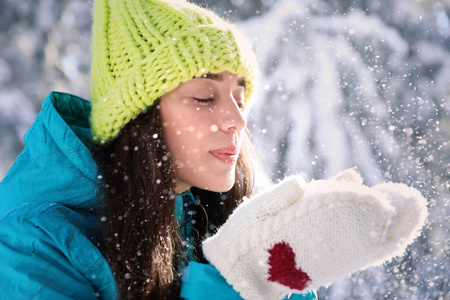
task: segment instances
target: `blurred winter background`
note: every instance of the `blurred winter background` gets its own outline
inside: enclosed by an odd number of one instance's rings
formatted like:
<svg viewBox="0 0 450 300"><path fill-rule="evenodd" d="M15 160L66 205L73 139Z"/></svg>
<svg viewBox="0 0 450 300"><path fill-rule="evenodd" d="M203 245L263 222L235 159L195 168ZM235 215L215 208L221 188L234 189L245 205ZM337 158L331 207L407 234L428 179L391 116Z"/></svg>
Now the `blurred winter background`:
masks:
<svg viewBox="0 0 450 300"><path fill-rule="evenodd" d="M450 252L449 197L450 157L450 1L446 0L231 0L212 1L202 0L197 2L238 24L253 40L260 63L261 80L257 98L250 114L249 124L269 178L274 181L289 174L302 172L306 178L326 178L345 168L358 166L369 186L387 180L406 183L419 189L428 198L430 215L423 233L407 251L406 255L382 267L368 269L318 291L320 299L449 299ZM0 178L4 176L23 146L22 137L40 109L41 102L51 90L67 91L89 99L90 29L92 0L0 0Z"/></svg>

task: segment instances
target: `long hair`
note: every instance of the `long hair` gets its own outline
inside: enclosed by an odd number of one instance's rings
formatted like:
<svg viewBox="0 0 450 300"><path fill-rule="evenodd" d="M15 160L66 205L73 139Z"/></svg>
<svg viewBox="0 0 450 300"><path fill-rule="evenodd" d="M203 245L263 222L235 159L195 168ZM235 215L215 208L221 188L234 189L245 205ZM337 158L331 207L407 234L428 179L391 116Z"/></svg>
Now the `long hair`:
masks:
<svg viewBox="0 0 450 300"><path fill-rule="evenodd" d="M109 261L119 287L122 299L178 299L180 290L177 268L181 254L181 238L178 225L174 217L175 182L176 178L171 158L163 136L160 112L159 99L148 110L127 124L114 142L105 149L102 160L105 189L105 207L102 219L103 251ZM235 183L230 191L224 194L192 189L201 206L198 222L194 225L199 235L196 245L196 254L199 260L204 262L202 255L200 243L203 238L209 235L226 220L242 198L251 194L254 182L254 173L250 156L252 149L247 132L245 132L240 155L237 162Z"/></svg>

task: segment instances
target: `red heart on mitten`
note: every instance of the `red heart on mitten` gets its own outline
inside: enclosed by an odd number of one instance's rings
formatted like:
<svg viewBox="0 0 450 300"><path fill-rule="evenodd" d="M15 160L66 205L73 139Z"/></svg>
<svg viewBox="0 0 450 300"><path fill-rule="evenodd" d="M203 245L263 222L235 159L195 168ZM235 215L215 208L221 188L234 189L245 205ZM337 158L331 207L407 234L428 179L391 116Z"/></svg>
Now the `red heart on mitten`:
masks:
<svg viewBox="0 0 450 300"><path fill-rule="evenodd" d="M268 264L270 265L269 272L270 277L267 279L270 281L279 283L288 287L294 289L301 291L311 285L311 280L307 273L302 271L301 268L296 269L295 254L293 250L288 243L287 243L283 242L275 244L273 248L269 250L269 257Z"/></svg>

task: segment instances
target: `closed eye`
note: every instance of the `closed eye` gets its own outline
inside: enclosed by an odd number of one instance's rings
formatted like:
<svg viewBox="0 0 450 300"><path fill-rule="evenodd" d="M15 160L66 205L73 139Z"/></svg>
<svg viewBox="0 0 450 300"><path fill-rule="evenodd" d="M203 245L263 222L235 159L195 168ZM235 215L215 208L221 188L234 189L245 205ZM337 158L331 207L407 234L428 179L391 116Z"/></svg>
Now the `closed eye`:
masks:
<svg viewBox="0 0 450 300"><path fill-rule="evenodd" d="M205 104L210 103L216 101L212 98L208 98L204 99L198 98L193 98L193 102L196 103L201 104Z"/></svg>

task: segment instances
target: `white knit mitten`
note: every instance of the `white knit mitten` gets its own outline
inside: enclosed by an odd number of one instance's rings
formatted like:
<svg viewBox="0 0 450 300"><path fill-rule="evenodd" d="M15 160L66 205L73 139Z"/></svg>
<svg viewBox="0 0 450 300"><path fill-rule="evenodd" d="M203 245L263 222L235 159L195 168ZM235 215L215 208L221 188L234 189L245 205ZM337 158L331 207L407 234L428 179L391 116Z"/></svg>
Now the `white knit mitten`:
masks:
<svg viewBox="0 0 450 300"><path fill-rule="evenodd" d="M426 216L426 202L419 192L402 184L386 183L372 188L362 185L362 178L355 169L349 169L328 180L320 180L307 183L299 176L289 177L266 191L244 201L234 212L216 234L203 242L203 251L205 256L244 299L283 299L287 294L304 292L308 290L328 285L337 279L370 266L378 265L402 253L408 244L412 242L423 224Z"/></svg>

